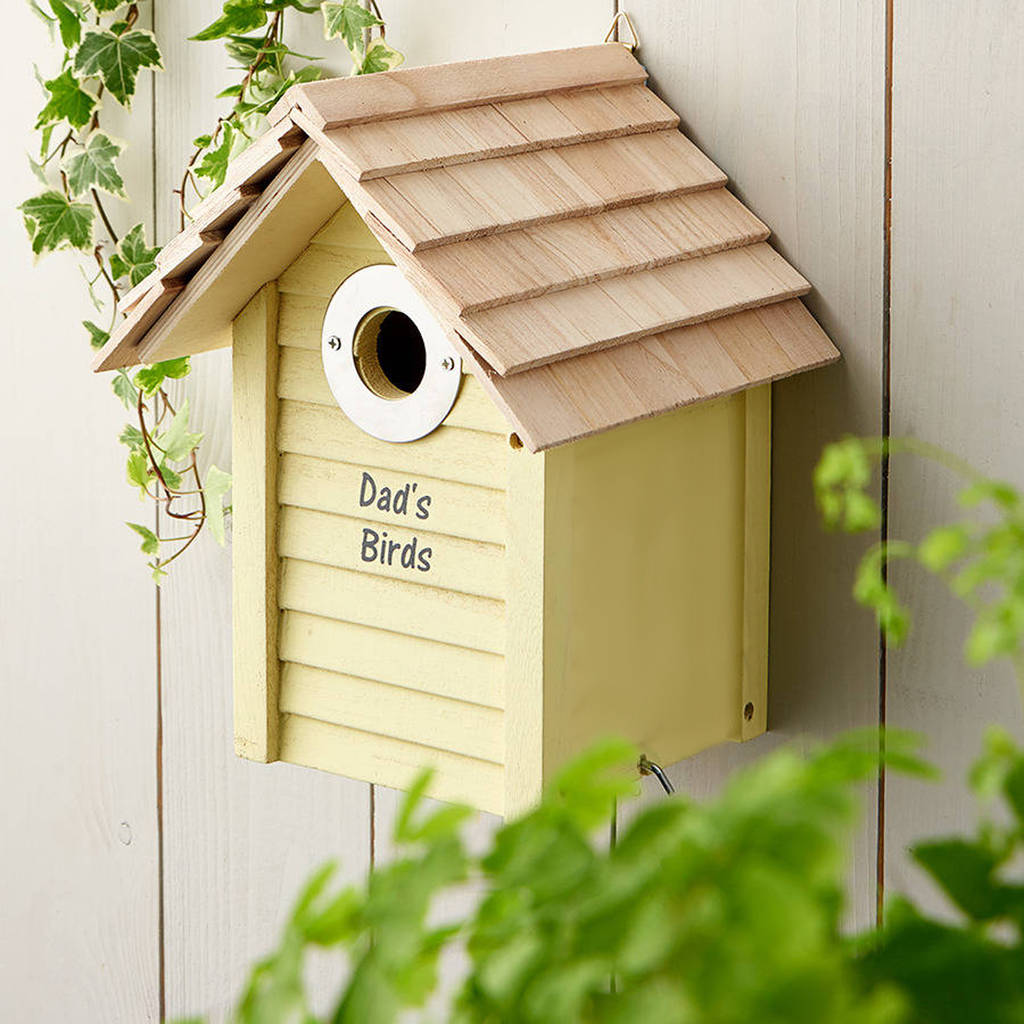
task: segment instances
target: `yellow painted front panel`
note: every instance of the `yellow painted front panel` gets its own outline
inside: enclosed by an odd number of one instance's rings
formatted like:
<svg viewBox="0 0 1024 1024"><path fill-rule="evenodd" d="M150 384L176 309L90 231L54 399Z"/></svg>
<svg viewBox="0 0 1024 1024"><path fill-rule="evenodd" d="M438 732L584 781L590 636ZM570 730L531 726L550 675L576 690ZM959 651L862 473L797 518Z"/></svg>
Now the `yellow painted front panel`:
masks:
<svg viewBox="0 0 1024 1024"><path fill-rule="evenodd" d="M388 261L347 206L280 280L277 442L279 452L277 524L281 758L392 786L406 786L420 766L431 764L436 770L435 794L499 812L503 809L505 600L505 493L510 452L504 423L474 379L465 376L456 403L445 424L420 441L400 445L377 440L353 425L332 399L320 365L320 333L326 304L342 279L361 265Z"/></svg>

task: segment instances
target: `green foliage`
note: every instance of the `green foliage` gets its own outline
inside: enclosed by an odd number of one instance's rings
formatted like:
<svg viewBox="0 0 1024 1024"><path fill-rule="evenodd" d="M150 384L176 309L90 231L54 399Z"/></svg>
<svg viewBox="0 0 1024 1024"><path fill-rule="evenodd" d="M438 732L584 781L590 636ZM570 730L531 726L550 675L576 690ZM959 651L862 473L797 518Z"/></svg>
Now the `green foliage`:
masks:
<svg viewBox="0 0 1024 1024"><path fill-rule="evenodd" d="M86 249L93 243L94 212L91 206L73 201L60 192L51 190L23 202L19 207L29 233L33 253L39 255L65 248Z"/></svg>
<svg viewBox="0 0 1024 1024"><path fill-rule="evenodd" d="M98 77L109 92L121 105L128 106L135 92L138 73L145 68L162 69L162 59L155 39L150 32L141 30L119 31L103 30L89 30L83 37L75 55L74 68L77 73L86 77Z"/></svg>
<svg viewBox="0 0 1024 1024"><path fill-rule="evenodd" d="M88 123L97 105L97 98L84 87L71 69L67 68L59 75L43 84L49 99L38 115L36 128L65 122L75 129L80 129Z"/></svg>
<svg viewBox="0 0 1024 1024"><path fill-rule="evenodd" d="M1024 501L1014 485L984 477L968 465L944 451L916 441L847 438L826 447L814 473L815 494L826 525L854 532L878 530L882 516L876 499L870 494L874 465L887 455L912 454L934 461L957 475L963 482L958 502L973 515L952 523L937 526L918 542L885 541L874 544L861 559L853 594L860 603L874 610L889 642L901 644L909 628L909 617L887 578L889 564L896 559L911 560L946 581L950 588L974 610L975 619L964 648L968 662L978 666L1001 656L1019 660L1024 646Z"/></svg>
<svg viewBox="0 0 1024 1024"><path fill-rule="evenodd" d="M156 258L160 249L146 245L144 227L141 223L134 226L121 240L115 251L110 257L110 269L115 282L127 278L133 288L156 269Z"/></svg>
<svg viewBox="0 0 1024 1024"><path fill-rule="evenodd" d="M46 97L35 123L40 133L39 158L29 160L43 190L20 205L33 250L37 257L62 248L80 251L90 296L100 313L105 310L95 291L100 284L109 289L111 301L107 326L88 320L83 323L91 347L100 349L111 339L122 295L155 271L159 248L148 245L141 222L119 239L104 208L104 196L129 199L118 163L125 147L99 127L106 95L130 110L141 73L163 69L162 55L154 35L139 28L139 0L27 0L63 48L54 77L39 78ZM343 37L352 60L352 73L361 74L397 66L403 57L383 42L383 20L349 0L321 6L296 0L225 0L219 17L193 37L199 40L221 40L240 73L239 81L219 94L232 104L210 132L198 137L177 193L182 228L188 218L189 189L195 199L224 182L230 161L246 148L264 126L264 115L292 85L317 79L320 74L314 59L292 50L284 40L284 13L291 12L323 18L326 38ZM129 449L126 474L130 483L166 510L160 521L187 530L182 536L170 537L144 538L144 552L158 581L166 574L165 566L190 546L206 523L219 543L224 543L230 475L212 466L201 480L196 453L201 433L185 429L187 403L175 414L164 386L189 374L187 358L143 368L133 375L118 370L111 381L114 394L138 419L120 434ZM173 554L161 555L167 544L180 544ZM364 36L364 29L377 32L375 39Z"/></svg>
<svg viewBox="0 0 1024 1024"><path fill-rule="evenodd" d="M1024 894L1020 868L1024 854L1024 754L1005 731L993 728L987 737L985 752L971 774L976 794L995 811L985 816L972 838L957 837L921 842L912 848L913 857L955 908L956 919L951 922L931 920L905 899L895 900L887 910L884 928L866 941L859 969L868 983L894 985L903 991L913 1011L910 1020L934 1024L960 1024L968 1019L994 1024L1024 1021Z"/></svg>
<svg viewBox="0 0 1024 1024"><path fill-rule="evenodd" d="M103 132L96 131L89 138L85 145L66 159L64 165L69 190L73 196L83 196L93 187L118 198L126 198L124 182L116 166L116 160L123 150L123 145L115 141Z"/></svg>
<svg viewBox="0 0 1024 1024"><path fill-rule="evenodd" d="M598 746L563 770L534 811L500 829L482 855L470 854L459 832L469 812L454 806L423 807L430 776L421 777L407 797L394 828L398 859L374 869L365 885L332 890L330 864L314 876L295 906L277 949L255 966L235 1013L236 1024L291 1020L388 1024L408 1009L422 1007L437 988L439 954L458 943L468 950L469 974L442 1017L458 1024L515 1021L525 1024L700 1024L749 1024L751 1020L795 1024L895 1024L905 1020L906 998L888 978L872 979L839 929L843 910L844 848L856 816L858 786L875 775L879 761L878 734L860 734L805 757L783 750L736 776L723 795L702 806L676 797L643 807L616 845L595 843L618 801L634 793L636 753L616 741ZM315 1016L306 996L305 958L312 949L334 950L347 961L346 980L325 1017ZM434 924L431 909L443 893L468 881L483 889L483 899L459 919ZM886 745L894 767L923 772L907 737L889 734Z"/></svg>

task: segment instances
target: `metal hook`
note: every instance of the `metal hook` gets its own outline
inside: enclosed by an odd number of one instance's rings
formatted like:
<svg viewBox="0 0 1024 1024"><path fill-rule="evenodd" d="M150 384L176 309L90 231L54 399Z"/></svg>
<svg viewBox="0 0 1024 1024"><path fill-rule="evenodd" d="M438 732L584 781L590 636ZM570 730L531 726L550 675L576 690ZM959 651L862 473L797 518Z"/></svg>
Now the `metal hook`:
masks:
<svg viewBox="0 0 1024 1024"><path fill-rule="evenodd" d="M633 53L639 46L639 36L627 12L623 11L618 11L614 16L608 31L603 41L606 43L613 42L618 42ZM629 31L633 41L632 43L625 43L617 39L613 39L620 22L624 22Z"/></svg>
<svg viewBox="0 0 1024 1024"><path fill-rule="evenodd" d="M645 755L641 755L638 765L639 770L642 775L652 775L657 778L662 787L669 796L675 793L674 787L664 770L660 765L648 759Z"/></svg>

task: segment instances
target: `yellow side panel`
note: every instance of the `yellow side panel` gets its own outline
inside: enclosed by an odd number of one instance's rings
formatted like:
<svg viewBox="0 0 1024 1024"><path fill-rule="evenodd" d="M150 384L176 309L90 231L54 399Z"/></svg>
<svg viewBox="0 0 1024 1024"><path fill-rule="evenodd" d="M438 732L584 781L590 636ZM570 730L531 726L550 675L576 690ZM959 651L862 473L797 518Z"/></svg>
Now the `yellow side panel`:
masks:
<svg viewBox="0 0 1024 1024"><path fill-rule="evenodd" d="M544 564L544 698L543 719L545 772L597 737L617 733L638 744L651 759L668 764L721 741L747 738L763 720L767 600L767 538L768 414L767 389L759 389L621 428L546 453L545 475Z"/></svg>

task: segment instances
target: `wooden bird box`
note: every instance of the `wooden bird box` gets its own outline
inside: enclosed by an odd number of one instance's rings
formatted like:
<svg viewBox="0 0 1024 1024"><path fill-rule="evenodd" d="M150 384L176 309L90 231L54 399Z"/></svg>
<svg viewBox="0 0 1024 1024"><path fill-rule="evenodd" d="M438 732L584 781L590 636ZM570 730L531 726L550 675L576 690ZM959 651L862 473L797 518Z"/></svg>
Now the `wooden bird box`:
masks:
<svg viewBox="0 0 1024 1024"><path fill-rule="evenodd" d="M98 359L102 370L234 344L234 597L236 746L244 758L293 762L400 788L425 764L436 768L433 794L501 814L529 806L553 768L601 734L623 734L665 764L722 741L748 739L765 729L766 694L771 380L834 361L839 355L798 298L810 285L767 244L768 229L725 189L726 176L678 130L679 117L645 87L646 72L623 46L603 45L295 86L272 113L270 130L232 164L226 184L201 203L190 226L161 251L156 271L126 298L124 319Z"/></svg>

